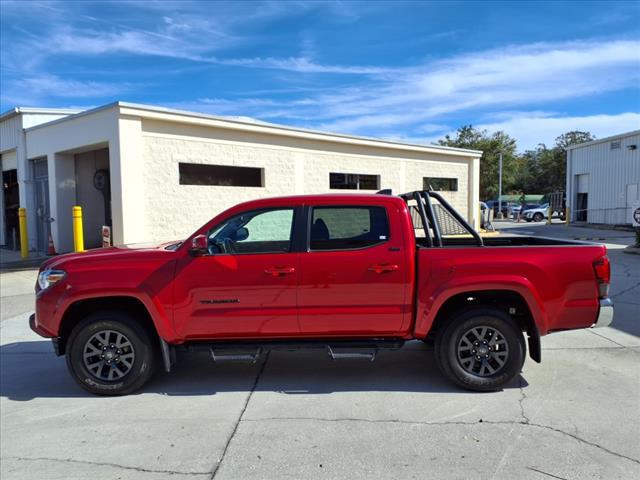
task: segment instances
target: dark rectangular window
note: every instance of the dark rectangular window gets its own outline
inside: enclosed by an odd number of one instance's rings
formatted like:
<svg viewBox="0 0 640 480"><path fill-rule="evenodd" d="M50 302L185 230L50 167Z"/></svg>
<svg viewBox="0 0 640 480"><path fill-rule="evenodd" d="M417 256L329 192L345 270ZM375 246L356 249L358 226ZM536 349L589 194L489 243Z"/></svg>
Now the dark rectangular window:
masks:
<svg viewBox="0 0 640 480"><path fill-rule="evenodd" d="M257 187L264 187L263 168L201 164L183 163L179 163L179 184L184 185L228 186Z"/></svg>
<svg viewBox="0 0 640 480"><path fill-rule="evenodd" d="M341 189L364 190L380 190L380 175L360 174L356 174L338 173L330 172L330 189Z"/></svg>
<svg viewBox="0 0 640 480"><path fill-rule="evenodd" d="M458 178L428 177L423 177L423 190L430 190L431 187L436 191L458 191Z"/></svg>
<svg viewBox="0 0 640 480"><path fill-rule="evenodd" d="M310 231L310 250L335 250L356 249L368 247L385 242L389 239L389 226L385 207L329 206L325 207L313 207Z"/></svg>

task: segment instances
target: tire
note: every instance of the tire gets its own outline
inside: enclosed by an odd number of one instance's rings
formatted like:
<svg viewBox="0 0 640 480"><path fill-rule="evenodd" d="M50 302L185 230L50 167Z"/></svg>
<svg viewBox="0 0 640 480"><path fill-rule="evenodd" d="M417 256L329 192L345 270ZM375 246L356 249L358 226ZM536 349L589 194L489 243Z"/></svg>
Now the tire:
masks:
<svg viewBox="0 0 640 480"><path fill-rule="evenodd" d="M435 343L435 356L437 364L442 373L456 384L466 389L476 391L497 391L520 373L525 360L526 348L523 334L510 317L501 311L493 308L476 308L460 314L438 333ZM473 331L486 334L478 340L474 339ZM472 355L473 351L483 354L479 361L477 355ZM487 345L482 345L483 338L487 341ZM475 348L476 340L479 345ZM487 359L484 354L489 355Z"/></svg>
<svg viewBox="0 0 640 480"><path fill-rule="evenodd" d="M544 217L545 216L541 213L537 212L538 213L535 213L533 217L533 221L538 222L539 222L543 221Z"/></svg>
<svg viewBox="0 0 640 480"><path fill-rule="evenodd" d="M526 218L526 222L530 222L528 223L532 222L532 219L531 218Z"/></svg>
<svg viewBox="0 0 640 480"><path fill-rule="evenodd" d="M149 334L131 315L120 311L103 311L90 314L78 323L68 338L66 360L69 371L76 382L87 391L99 395L126 395L140 388L153 376L157 363L157 354ZM88 357L85 362L85 351Z"/></svg>

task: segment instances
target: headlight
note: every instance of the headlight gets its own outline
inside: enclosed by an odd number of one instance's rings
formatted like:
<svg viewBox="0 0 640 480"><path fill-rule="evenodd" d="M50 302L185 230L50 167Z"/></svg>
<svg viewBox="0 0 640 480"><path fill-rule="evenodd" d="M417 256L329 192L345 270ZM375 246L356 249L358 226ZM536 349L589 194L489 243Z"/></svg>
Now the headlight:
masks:
<svg viewBox="0 0 640 480"><path fill-rule="evenodd" d="M66 272L59 270L45 270L40 272L38 276L38 284L41 290L47 289L48 288L61 280L66 276Z"/></svg>

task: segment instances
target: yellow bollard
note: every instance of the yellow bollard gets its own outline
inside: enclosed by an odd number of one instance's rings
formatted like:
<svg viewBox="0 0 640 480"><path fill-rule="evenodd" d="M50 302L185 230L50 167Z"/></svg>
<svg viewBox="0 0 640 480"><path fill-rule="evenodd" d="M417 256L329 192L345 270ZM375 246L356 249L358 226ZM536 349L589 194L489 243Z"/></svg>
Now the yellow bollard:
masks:
<svg viewBox="0 0 640 480"><path fill-rule="evenodd" d="M570 211L569 207L566 207L565 212L565 222L567 226L569 225L570 221Z"/></svg>
<svg viewBox="0 0 640 480"><path fill-rule="evenodd" d="M26 259L29 253L28 242L27 222L26 215L26 208L19 208L18 212L19 222L20 246L21 254L21 258Z"/></svg>
<svg viewBox="0 0 640 480"><path fill-rule="evenodd" d="M551 221L552 211L550 205L547 210L547 224L550 225L551 225L552 222Z"/></svg>
<svg viewBox="0 0 640 480"><path fill-rule="evenodd" d="M80 252L84 251L83 229L82 216L82 208L79 206L74 206L72 210L73 224L74 250L76 252Z"/></svg>

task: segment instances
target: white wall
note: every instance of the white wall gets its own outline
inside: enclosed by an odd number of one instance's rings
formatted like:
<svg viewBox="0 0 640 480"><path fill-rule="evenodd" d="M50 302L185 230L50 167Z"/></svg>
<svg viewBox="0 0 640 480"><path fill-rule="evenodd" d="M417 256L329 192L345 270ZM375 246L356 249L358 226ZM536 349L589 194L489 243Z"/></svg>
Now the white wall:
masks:
<svg viewBox="0 0 640 480"><path fill-rule="evenodd" d="M49 182L50 214L53 219L51 226L51 233L57 252L63 252L73 251L72 209L76 200L75 160L72 154L53 153L47 156L47 161Z"/></svg>
<svg viewBox="0 0 640 480"><path fill-rule="evenodd" d="M309 193L363 193L367 191L329 190L329 172L376 174L381 176L381 188L392 188L395 194L422 188L422 177L458 178L458 191L443 193L464 216L473 217L474 209L469 202L469 182L474 176L474 161L470 158L389 149L342 145L325 142L281 138L253 133L232 132L219 129L143 120L143 152L144 164L143 187L146 192L143 222L138 226L146 231L147 240L167 240L184 238L221 211L243 201L272 196ZM178 167L179 162L225 165L251 166L265 169L265 187L237 187L180 185Z"/></svg>
<svg viewBox="0 0 640 480"><path fill-rule="evenodd" d="M27 159L43 157L52 152L60 152L65 153L94 145L101 145L115 141L118 137L118 111L116 107L76 116L54 123L35 127L26 131L27 145Z"/></svg>
<svg viewBox="0 0 640 480"><path fill-rule="evenodd" d="M20 142L20 138L22 134L22 119L20 115L16 115L0 121L0 153L17 148Z"/></svg>
<svg viewBox="0 0 640 480"><path fill-rule="evenodd" d="M48 113L26 112L14 115L0 122L0 153L12 149L15 153L15 158L19 188L20 206L27 209L27 221L28 239L30 250L36 249L36 219L32 186L31 182L32 174L27 158L25 133L23 129L58 119L67 116L67 113ZM0 228L4 230L4 220L0 214ZM0 244L5 244L7 239L3 242L0 237Z"/></svg>
<svg viewBox="0 0 640 480"><path fill-rule="evenodd" d="M115 152L119 155L118 108L115 107L75 116L65 120L36 127L26 131L26 159L33 159L46 156L48 160L51 216L55 219L51 226L53 240L58 252L73 251L72 208L76 202L76 175L74 154L94 149L114 146ZM122 240L122 222L114 230L114 238ZM121 182L119 176L120 169L116 168L116 179L113 178L113 168L111 168L112 184ZM122 218L121 212L113 211L112 216ZM117 165L121 162L119 156L115 160Z"/></svg>
<svg viewBox="0 0 640 480"><path fill-rule="evenodd" d="M146 178L154 176L156 172L145 170L143 151L142 122L140 118L123 116L118 119L118 134L117 141L110 145L110 163L112 206L112 240L114 244L124 244L148 241L149 237L146 225L148 214L147 205L148 199Z"/></svg>
<svg viewBox="0 0 640 480"><path fill-rule="evenodd" d="M381 188L391 188L397 193L422 188L422 177L458 178L458 191L443 193L464 216L475 221L478 196L478 159L449 152L443 153L394 144L376 145L364 140L332 139L326 135L309 135L298 132L260 131L258 127L236 128L235 124L167 114L159 114L115 105L27 130L25 160L46 156L49 161L51 212L56 221L52 225L52 232L58 252L72 250L71 206L87 201L92 212L98 199L83 187L92 184L82 162L87 159L87 151L107 147L111 180L113 240L116 244L184 238L202 224L226 208L247 200L279 195L328 192L341 193L358 192L329 189L329 172L376 174L381 178ZM264 169L265 187L236 187L179 185L179 162L260 167ZM85 209L85 237L89 246L94 241L91 233L103 219L90 217Z"/></svg>

